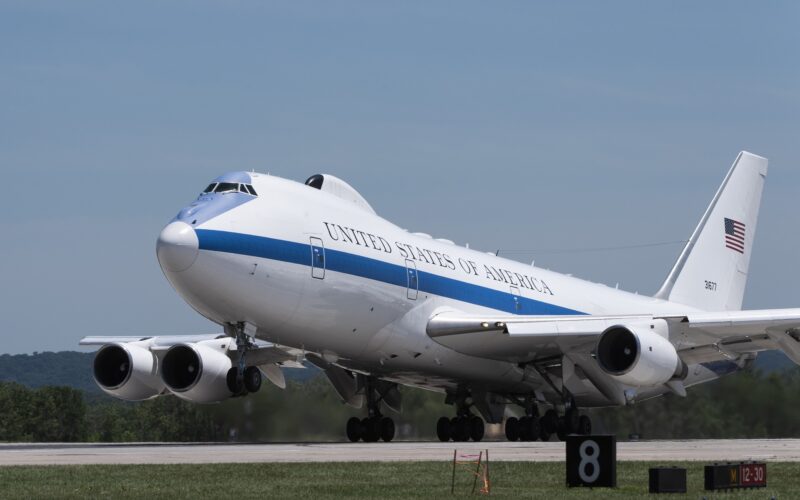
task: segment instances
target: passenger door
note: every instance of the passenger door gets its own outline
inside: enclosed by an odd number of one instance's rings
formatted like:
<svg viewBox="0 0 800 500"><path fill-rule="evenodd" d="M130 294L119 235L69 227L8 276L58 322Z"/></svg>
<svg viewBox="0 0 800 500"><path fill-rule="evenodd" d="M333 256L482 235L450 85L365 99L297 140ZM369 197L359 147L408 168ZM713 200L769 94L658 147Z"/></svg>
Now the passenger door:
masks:
<svg viewBox="0 0 800 500"><path fill-rule="evenodd" d="M419 285L418 280L418 275L415 262L409 259L404 260L406 264L407 286L407 298L411 300L416 300L418 296Z"/></svg>
<svg viewBox="0 0 800 500"><path fill-rule="evenodd" d="M318 279L324 279L326 266L325 255L325 250L323 242L319 237L310 237L311 259L312 277Z"/></svg>
<svg viewBox="0 0 800 500"><path fill-rule="evenodd" d="M521 299L520 291L519 287L515 286L511 286L510 289L513 301L513 307L512 314L523 314L523 305Z"/></svg>

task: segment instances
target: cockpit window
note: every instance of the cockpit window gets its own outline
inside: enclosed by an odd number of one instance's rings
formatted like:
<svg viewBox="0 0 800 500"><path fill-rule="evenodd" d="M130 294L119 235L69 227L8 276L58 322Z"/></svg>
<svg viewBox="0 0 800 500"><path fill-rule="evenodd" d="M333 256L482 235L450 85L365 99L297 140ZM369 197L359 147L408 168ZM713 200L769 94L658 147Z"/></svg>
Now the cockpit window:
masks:
<svg viewBox="0 0 800 500"><path fill-rule="evenodd" d="M214 182L209 185L203 192L203 194L212 193L224 193L238 192L254 196L258 196L255 190L250 184L246 184L223 182L218 183Z"/></svg>
<svg viewBox="0 0 800 500"><path fill-rule="evenodd" d="M218 184L214 190L215 194L216 193L234 192L238 190L238 183L230 183L222 182Z"/></svg>

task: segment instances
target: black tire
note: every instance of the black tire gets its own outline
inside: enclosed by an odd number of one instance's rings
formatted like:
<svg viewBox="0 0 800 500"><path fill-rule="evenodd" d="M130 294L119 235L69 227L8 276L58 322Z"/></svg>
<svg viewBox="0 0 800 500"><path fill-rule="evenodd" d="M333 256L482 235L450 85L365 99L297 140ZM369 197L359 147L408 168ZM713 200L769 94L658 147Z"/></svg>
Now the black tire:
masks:
<svg viewBox="0 0 800 500"><path fill-rule="evenodd" d="M529 441L535 441L539 439L540 433L540 422L538 418L534 417L529 417L528 422L528 429Z"/></svg>
<svg viewBox="0 0 800 500"><path fill-rule="evenodd" d="M451 440L452 434L452 429L451 420L447 417L440 417L437 423L437 431L436 429L438 439L442 442L447 442Z"/></svg>
<svg viewBox="0 0 800 500"><path fill-rule="evenodd" d="M360 440L363 432L362 427L362 423L360 419L356 417L352 417L347 421L346 430L347 438L352 442L356 442Z"/></svg>
<svg viewBox="0 0 800 500"><path fill-rule="evenodd" d="M524 416L519 419L518 423L519 431L519 437L520 441L526 442L531 440L531 436L529 434L529 430L530 428L529 423L530 417Z"/></svg>
<svg viewBox="0 0 800 500"><path fill-rule="evenodd" d="M256 393L260 388L262 384L262 376L260 370L254 366L250 366L245 368L244 375L244 386L246 390L250 393Z"/></svg>
<svg viewBox="0 0 800 500"><path fill-rule="evenodd" d="M243 381L238 378L238 371L237 367L233 367L228 370L226 377L226 383L228 388L231 393L235 396L241 395L244 391L244 385Z"/></svg>
<svg viewBox="0 0 800 500"><path fill-rule="evenodd" d="M579 419L578 433L582 435L590 435L592 431L592 426L591 419L586 415L581 415Z"/></svg>
<svg viewBox="0 0 800 500"><path fill-rule="evenodd" d="M575 434L579 432L580 416L577 408L571 408L566 411L564 416L565 428L567 434Z"/></svg>
<svg viewBox="0 0 800 500"><path fill-rule="evenodd" d="M469 438L469 432L468 423L467 419L460 417L451 418L452 436L453 440L457 442L466 442Z"/></svg>
<svg viewBox="0 0 800 500"><path fill-rule="evenodd" d="M541 420L541 426L544 431L551 435L557 432L558 422L558 417L557 412L553 409L548 409L545 413Z"/></svg>
<svg viewBox="0 0 800 500"><path fill-rule="evenodd" d="M550 439L552 434L551 433L546 431L544 421L544 417L542 417L539 421L539 439L543 442L548 442Z"/></svg>
<svg viewBox="0 0 800 500"><path fill-rule="evenodd" d="M478 442L482 440L484 436L485 429L484 423L481 417L477 416L469 417L469 431L470 437L473 441Z"/></svg>
<svg viewBox="0 0 800 500"><path fill-rule="evenodd" d="M380 437L380 420L375 418L365 418L361 420L362 428L362 438L364 442L376 442Z"/></svg>
<svg viewBox="0 0 800 500"><path fill-rule="evenodd" d="M383 417L380 421L380 438L385 442L391 442L395 435L395 424L392 418L387 417Z"/></svg>
<svg viewBox="0 0 800 500"><path fill-rule="evenodd" d="M557 426L556 435L560 441L565 441L568 433L567 430L567 424L564 416L558 418L557 422Z"/></svg>
<svg viewBox="0 0 800 500"><path fill-rule="evenodd" d="M508 441L515 442L519 440L519 420L515 417L510 417L506 420L505 427L505 435Z"/></svg>

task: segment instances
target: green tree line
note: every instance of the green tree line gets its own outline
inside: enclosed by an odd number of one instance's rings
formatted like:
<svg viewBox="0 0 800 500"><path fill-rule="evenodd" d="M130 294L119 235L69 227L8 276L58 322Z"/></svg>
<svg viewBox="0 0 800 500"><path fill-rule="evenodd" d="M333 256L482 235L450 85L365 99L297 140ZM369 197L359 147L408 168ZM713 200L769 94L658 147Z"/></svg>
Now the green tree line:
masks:
<svg viewBox="0 0 800 500"><path fill-rule="evenodd" d="M108 442L143 441L321 441L344 439L344 423L351 416L363 416L363 411L342 404L323 375L319 375L307 381L290 381L285 391L265 383L259 393L210 405L193 404L170 395L134 404L68 387L29 388L15 382L0 382L0 441L85 441ZM800 368L778 372L745 371L689 390L687 398L669 395L627 407L590 410L596 432L616 433L621 440L633 434L646 438L701 438L800 437ZM398 439L435 439L435 425L437 417L454 415L453 407L444 405L442 394L417 389L403 388L403 412L396 414L387 409L385 413L396 419ZM488 429L498 437L502 431L500 426Z"/></svg>

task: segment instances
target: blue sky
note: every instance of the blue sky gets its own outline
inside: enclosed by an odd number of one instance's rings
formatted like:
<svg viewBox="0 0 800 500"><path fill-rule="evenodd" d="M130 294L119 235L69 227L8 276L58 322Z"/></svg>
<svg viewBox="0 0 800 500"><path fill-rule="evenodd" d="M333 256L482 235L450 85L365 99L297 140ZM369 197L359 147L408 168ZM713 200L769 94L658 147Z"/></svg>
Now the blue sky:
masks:
<svg viewBox="0 0 800 500"><path fill-rule="evenodd" d="M800 112L800 6L793 2L609 2L45 2L7 1L0 3L0 165L7 188L0 201L3 242L0 313L4 319L3 353L72 349L84 334L190 333L216 331L173 292L159 270L154 251L157 232L214 177L224 171L255 169L301 181L316 172L330 172L354 184L382 215L404 227L485 249L535 250L509 256L641 293L655 292L679 251L678 245L600 252L552 252L548 250L620 246L686 239L738 151L745 149L769 157L770 165L745 307L800 307L797 270Z"/></svg>

